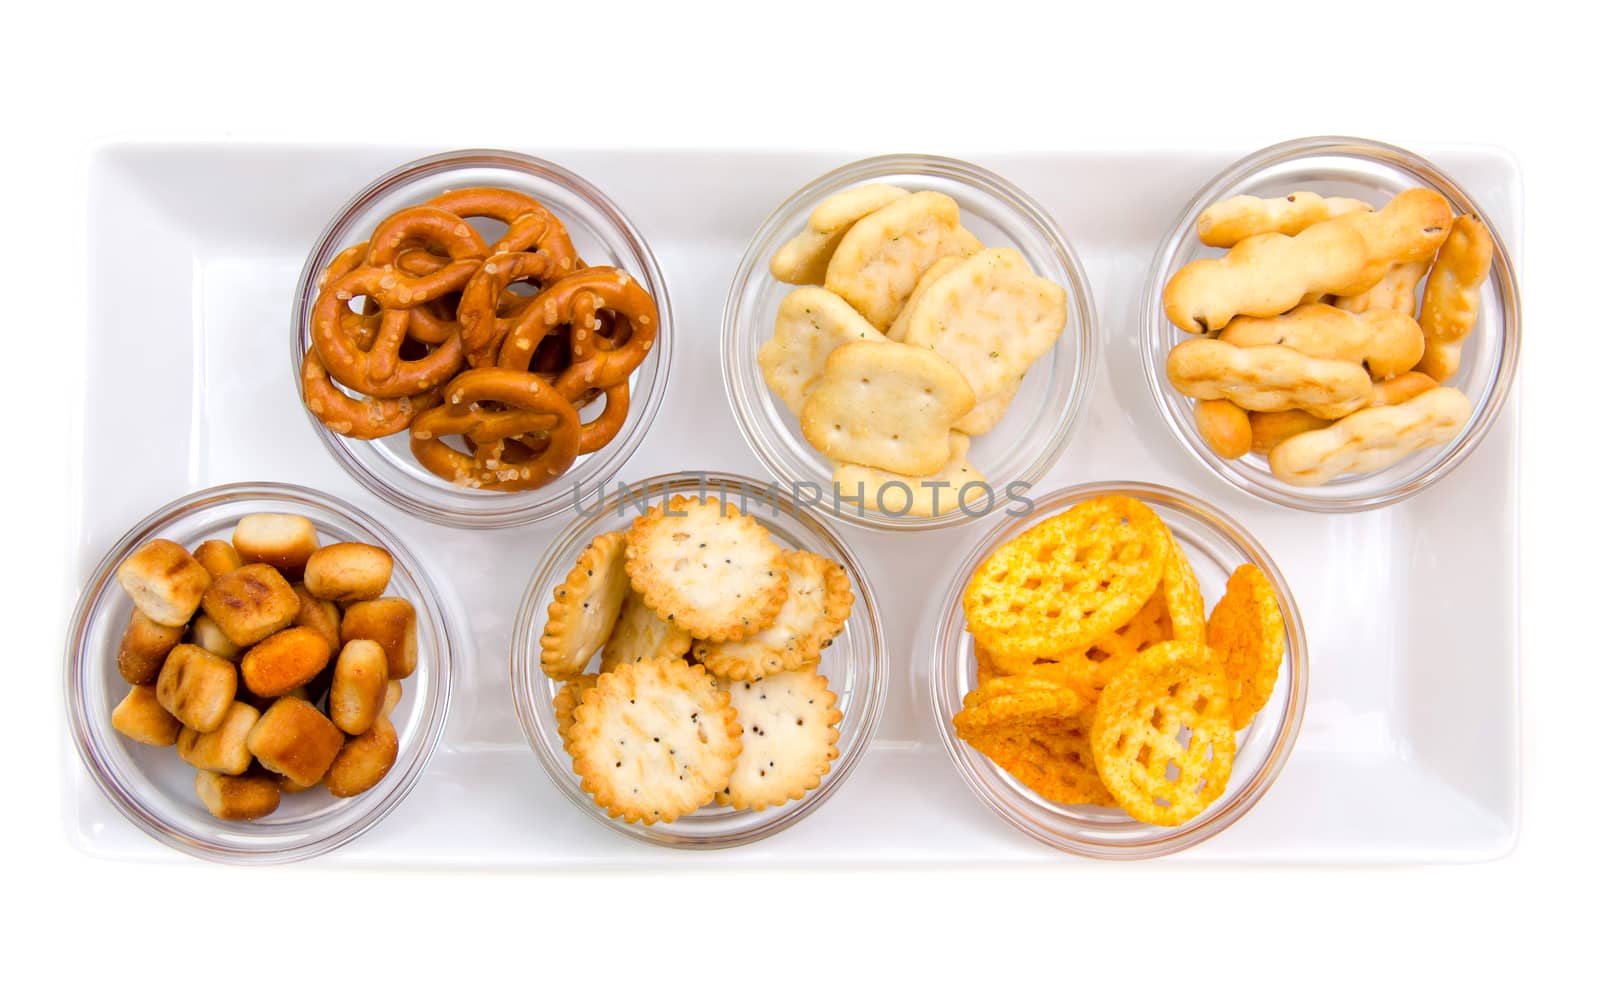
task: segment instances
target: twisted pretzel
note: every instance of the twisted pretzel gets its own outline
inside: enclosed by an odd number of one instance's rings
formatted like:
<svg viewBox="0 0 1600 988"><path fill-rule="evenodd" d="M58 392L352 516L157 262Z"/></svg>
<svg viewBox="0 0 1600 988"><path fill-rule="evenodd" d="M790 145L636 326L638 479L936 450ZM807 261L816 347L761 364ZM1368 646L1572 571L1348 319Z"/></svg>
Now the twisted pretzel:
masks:
<svg viewBox="0 0 1600 988"><path fill-rule="evenodd" d="M412 424L410 445L414 456L424 468L454 483L471 488L504 491L529 490L543 486L569 469L578 454L582 430L575 407L535 374L495 368L465 370L444 389L444 405L424 411ZM526 442L531 458L515 464L501 458L508 440L535 433L549 439L541 450ZM449 435L461 435L472 445L470 454L453 449L440 437ZM485 407L486 402L500 407Z"/></svg>
<svg viewBox="0 0 1600 988"><path fill-rule="evenodd" d="M465 285L457 312L467 363L474 367L493 366L506 335L524 319L532 301L503 306L511 284L519 282L541 282L554 270L551 255L538 252L496 253L488 258Z"/></svg>
<svg viewBox="0 0 1600 988"><path fill-rule="evenodd" d="M624 382L643 361L656 340L658 316L654 301L632 277L613 267L591 267L562 278L541 292L501 345L498 363L503 368L526 369L539 343L560 325L571 326L572 364L558 375L556 387L569 401L576 401L592 390L608 390ZM616 335L609 339L599 331L610 326Z"/></svg>
<svg viewBox="0 0 1600 988"><path fill-rule="evenodd" d="M395 434L407 428L419 413L437 404L439 399L436 393L430 392L415 396L395 398L354 398L335 387L314 348L307 351L301 367L302 398L307 408L331 431L350 438L372 440Z"/></svg>
<svg viewBox="0 0 1600 988"><path fill-rule="evenodd" d="M602 392L605 402L602 413L593 420L583 424L579 450L580 455L595 452L609 443L619 432L626 419L630 404L629 384L625 381Z"/></svg>
<svg viewBox="0 0 1600 988"><path fill-rule="evenodd" d="M372 397L401 397L427 392L448 380L462 364L460 337L453 333L429 353L416 359L405 359L399 354L412 321L412 309L382 307L376 337L364 348L361 334L351 333L341 314L349 311L348 300L362 295L378 303L382 282L395 277L391 269L362 266L332 281L319 295L313 308L311 323L313 344L328 373L342 385Z"/></svg>
<svg viewBox="0 0 1600 988"><path fill-rule="evenodd" d="M489 252L482 239L464 219L454 214L432 206L418 206L401 210L381 222L370 239L365 264L382 272L370 292L383 308L404 308L420 304L461 288L477 270L481 259ZM449 260L434 271L423 273L409 273L397 263L403 253L407 256L408 265L417 270L428 266L416 255L419 248Z"/></svg>
<svg viewBox="0 0 1600 988"><path fill-rule="evenodd" d="M449 191L435 198L427 204L465 218L479 217L497 220L507 225L507 231L490 249L489 253L538 252L548 255L558 276L574 270L580 264L564 225L535 199L511 190L480 187Z"/></svg>

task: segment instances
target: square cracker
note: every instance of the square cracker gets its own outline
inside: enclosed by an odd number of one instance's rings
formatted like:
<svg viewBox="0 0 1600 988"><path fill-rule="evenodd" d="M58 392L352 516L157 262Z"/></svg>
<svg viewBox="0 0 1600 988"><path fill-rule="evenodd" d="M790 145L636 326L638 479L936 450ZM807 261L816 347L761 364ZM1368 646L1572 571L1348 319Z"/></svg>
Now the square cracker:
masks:
<svg viewBox="0 0 1600 988"><path fill-rule="evenodd" d="M950 435L950 458L941 470L926 476L910 476L850 463L837 463L832 478L842 498L860 496L872 507L905 508L904 514L914 517L930 517L960 509L960 491L967 484L985 482L985 478L967 460L971 437L954 430ZM986 497L969 498L968 507L978 507L987 503ZM903 483L910 493L898 488L886 490L890 484Z"/></svg>
<svg viewBox="0 0 1600 988"><path fill-rule="evenodd" d="M856 342L837 348L827 359L823 377L802 409L801 424L804 435L818 451L833 459L920 477L944 468L950 457L949 433L953 423L976 404L971 388L956 367L932 351L900 344Z"/></svg>
<svg viewBox="0 0 1600 988"><path fill-rule="evenodd" d="M806 286L793 290L780 304L772 337L758 350L758 363L768 387L795 415L799 415L806 399L822 376L826 359L838 346L855 341L882 342L885 337L838 295L820 287Z"/></svg>
<svg viewBox="0 0 1600 988"><path fill-rule="evenodd" d="M828 264L840 242L854 223L885 205L909 195L906 190L884 183L873 183L843 190L826 197L809 215L806 229L780 247L769 262L769 270L775 278L785 283L818 285L823 282Z"/></svg>
<svg viewBox="0 0 1600 988"><path fill-rule="evenodd" d="M845 299L879 330L887 329L913 291L920 276L941 257L972 254L979 244L974 236L960 226L960 209L954 199L939 192L921 191L892 202L855 223L845 235L828 264L824 285Z"/></svg>
<svg viewBox="0 0 1600 988"><path fill-rule="evenodd" d="M929 348L963 371L980 406L999 399L999 407L990 406L969 426L992 428L1029 367L1055 344L1066 324L1068 309L1065 289L1033 273L1023 255L1011 248L987 248L955 265L926 288L906 317L905 343Z"/></svg>

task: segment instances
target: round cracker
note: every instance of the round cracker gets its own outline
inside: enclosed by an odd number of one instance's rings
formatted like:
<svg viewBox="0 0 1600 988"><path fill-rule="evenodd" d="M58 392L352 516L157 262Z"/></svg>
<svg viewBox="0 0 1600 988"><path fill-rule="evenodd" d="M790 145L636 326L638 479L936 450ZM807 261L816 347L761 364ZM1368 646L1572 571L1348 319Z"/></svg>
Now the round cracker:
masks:
<svg viewBox="0 0 1600 988"><path fill-rule="evenodd" d="M763 527L720 498L697 499L676 494L666 506L656 505L634 522L626 534L626 572L634 588L657 614L700 640L736 642L773 624L787 595L788 575L782 559L782 550Z"/></svg>
<svg viewBox="0 0 1600 988"><path fill-rule="evenodd" d="M598 679L598 674L584 674L566 682L553 698L554 711L558 733L564 749L570 751L570 734L576 711L585 693L594 686Z"/></svg>
<svg viewBox="0 0 1600 988"><path fill-rule="evenodd" d="M584 790L612 816L647 824L670 822L709 803L727 786L741 749L740 730L728 693L720 690L703 669L680 659L624 665L602 676L582 696L569 731L568 749Z"/></svg>
<svg viewBox="0 0 1600 988"><path fill-rule="evenodd" d="M1121 807L1136 820L1163 826L1176 826L1198 815L1224 792L1231 772L1235 743L1228 698L1229 687L1219 659L1202 645L1173 641L1157 645L1131 658L1116 672L1101 693L1093 719L1090 738L1098 775Z"/></svg>
<svg viewBox="0 0 1600 988"><path fill-rule="evenodd" d="M692 644L692 637L677 625L665 620L647 605L641 595L629 588L612 632L602 650L600 672L610 672L622 664L685 657Z"/></svg>
<svg viewBox="0 0 1600 988"><path fill-rule="evenodd" d="M1221 660L1229 684L1233 727L1237 729L1245 728L1272 695L1286 649L1286 639L1282 614L1270 583L1260 569L1251 564L1243 564L1230 576L1225 593L1213 610L1206 628L1206 641Z"/></svg>
<svg viewBox="0 0 1600 988"><path fill-rule="evenodd" d="M717 802L739 809L760 810L800 798L817 787L837 756L838 724L842 719L835 694L828 689L828 680L809 669L777 673L755 681L718 681L729 694L740 726L743 747L727 785L717 796Z"/></svg>
<svg viewBox="0 0 1600 988"><path fill-rule="evenodd" d="M582 674L589 661L611 635L629 585L625 567L625 541L623 532L608 532L596 537L584 550L562 584L554 590L541 640L541 667L552 679L567 680Z"/></svg>
<svg viewBox="0 0 1600 988"><path fill-rule="evenodd" d="M842 629L854 602L848 575L841 564L809 552L792 550L783 553L783 563L788 575L788 593L773 623L752 635L735 642L695 642L693 656L719 679L752 680L816 663L824 649Z"/></svg>

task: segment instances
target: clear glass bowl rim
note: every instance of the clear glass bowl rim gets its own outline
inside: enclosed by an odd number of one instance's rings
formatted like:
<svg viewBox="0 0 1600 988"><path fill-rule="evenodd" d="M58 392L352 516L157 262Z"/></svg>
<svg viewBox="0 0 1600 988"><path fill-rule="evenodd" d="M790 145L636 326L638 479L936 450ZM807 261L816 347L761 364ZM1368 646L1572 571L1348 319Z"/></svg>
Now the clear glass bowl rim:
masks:
<svg viewBox="0 0 1600 988"><path fill-rule="evenodd" d="M378 199L415 181L463 168L494 167L524 172L540 180L560 185L600 212L643 261L644 270L630 273L641 280L652 294L658 309L658 343L652 350L653 372L645 384L644 401L639 401L638 388L621 434L604 449L590 456L605 456L603 469L584 481L605 484L620 472L642 441L663 400L668 385L675 330L667 281L654 253L627 214L600 189L572 171L547 160L510 150L475 148L436 153L399 165L370 182L340 208L317 238L302 267L296 287L290 322L290 365L296 401L322 444L352 478L386 503L430 522L465 529L494 529L532 524L552 517L564 510L564 498L554 495L554 486L543 489L553 495L531 501L513 494L493 501L485 498L482 508L466 513L430 502L429 497L387 483L368 469L305 408L299 393L300 366L309 338L308 320L322 270L348 239L356 217Z"/></svg>
<svg viewBox="0 0 1600 988"><path fill-rule="evenodd" d="M896 174L922 174L969 185L1001 201L1024 221L1036 227L1068 273L1068 289L1079 329L1080 358L1074 369L1067 402L1049 440L1033 463L1019 476L1008 481L1035 485L1061 457L1086 416L1101 360L1100 326L1089 278L1073 245L1052 215L1020 187L984 167L959 159L936 155L901 153L869 157L845 164L811 180L784 200L758 227L737 266L724 304L721 331L723 381L738 426L748 445L771 476L787 484L818 482L815 478L790 475L758 423L759 407L739 369L733 366L743 313L742 297L752 278L767 276L766 261L778 233L808 196ZM862 517L846 511L839 514L846 523L874 530L935 530L963 525L977 517L958 510L927 518L892 516L870 510Z"/></svg>
<svg viewBox="0 0 1600 988"><path fill-rule="evenodd" d="M1190 848L1221 833L1251 810L1282 772L1298 738L1308 698L1309 650L1301 615L1285 578L1261 544L1231 517L1197 497L1165 486L1134 482L1094 482L1057 490L1034 498L1036 507L1028 517L1014 519L988 533L962 560L941 601L943 619L933 627L928 646L931 657L928 701L944 747L962 779L981 801L1017 830L1051 847L1094 859L1133 860L1160 857ZM1001 544L1033 525L1087 498L1117 494L1130 496L1185 515L1217 535L1263 570L1279 598L1286 634L1285 674L1280 677L1288 689L1283 718L1276 726L1271 748L1256 774L1222 796L1220 810L1144 841L1106 842L1089 837L1065 838L1031 827L1024 812L1013 806L1008 789L991 789L968 765L968 759L983 759L957 737L943 702L941 683L963 650L964 626L960 601L970 573Z"/></svg>
<svg viewBox="0 0 1600 988"><path fill-rule="evenodd" d="M548 603L540 590L556 580L555 569L585 540L596 534L596 522L613 516L623 494L614 490L594 516L577 516L550 541L529 579L513 625L510 652L511 689L517 717L528 743L556 789L588 815L618 833L651 846L691 850L708 850L747 845L786 830L811 814L840 789L872 745L886 704L891 673L886 639L875 594L861 560L819 514L777 497L788 515L819 536L850 573L856 598L848 621L861 620L867 647L862 666L870 677L856 743L839 757L816 789L773 812L752 817L760 823L745 830L707 837L677 835L610 817L571 778L570 761L548 744L533 706L541 701L537 687L543 678L537 657L538 634ZM674 494L696 494L741 487L755 491L770 490L774 484L741 475L716 472L660 474L629 486L635 492L646 489L651 504Z"/></svg>
<svg viewBox="0 0 1600 988"><path fill-rule="evenodd" d="M64 697L70 732L80 759L96 785L118 811L135 826L167 846L204 860L235 864L276 864L304 860L324 854L355 840L387 817L412 791L433 756L446 726L457 666L455 652L462 635L425 570L401 540L375 519L339 498L296 485L263 481L217 485L174 499L137 522L102 556L84 585L73 614L65 646ZM435 657L434 690L423 700L425 724L414 747L395 767L404 771L399 784L347 827L283 848L242 849L220 845L182 830L148 808L134 788L125 785L94 744L88 718L109 716L108 712L88 710L82 683L94 663L110 657L87 655L87 632L107 593L115 590L115 568L135 547L194 512L241 499L279 501L288 509L301 502L339 516L346 523L373 533L423 593L420 604L440 630L441 650Z"/></svg>
<svg viewBox="0 0 1600 988"><path fill-rule="evenodd" d="M1491 217L1470 194L1428 159L1397 146L1358 137L1329 135L1300 138L1272 145L1238 159L1206 183L1182 210L1152 259L1140 311L1142 363L1147 386L1164 420L1186 450L1226 483L1249 494L1283 506L1322 513L1344 513L1375 509L1407 500L1437 483L1465 461L1487 437L1511 393L1520 357L1521 339L1520 293L1510 255ZM1465 434L1453 448L1408 483L1397 483L1371 494L1345 497L1321 497L1269 488L1227 465L1178 419L1184 413L1169 400L1161 341L1167 323L1160 297L1172 264L1202 210L1226 191L1262 170L1294 159L1319 155L1353 157L1416 173L1483 221L1495 248L1491 272L1501 304L1502 332L1499 361L1486 393L1478 401Z"/></svg>

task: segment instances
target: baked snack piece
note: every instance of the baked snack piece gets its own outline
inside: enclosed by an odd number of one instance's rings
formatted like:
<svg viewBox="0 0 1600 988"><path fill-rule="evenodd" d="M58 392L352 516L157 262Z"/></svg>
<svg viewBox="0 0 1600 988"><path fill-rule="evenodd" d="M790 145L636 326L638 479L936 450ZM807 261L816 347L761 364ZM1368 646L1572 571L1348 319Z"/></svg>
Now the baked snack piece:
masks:
<svg viewBox="0 0 1600 988"><path fill-rule="evenodd" d="M112 712L111 723L114 729L133 740L150 746L165 747L175 744L183 725L161 705L153 687L136 684Z"/></svg>
<svg viewBox="0 0 1600 988"><path fill-rule="evenodd" d="M389 662L384 649L376 642L365 639L356 639L344 645L335 663L327 702L328 716L339 729L350 736L365 733L380 716L388 694L389 680Z"/></svg>
<svg viewBox="0 0 1600 988"><path fill-rule="evenodd" d="M983 249L948 269L921 292L915 303L905 309L904 343L932 350L953 364L971 385L976 407L952 425L955 429L972 434L987 431L998 420L1029 367L1055 345L1066 324L1068 311L1066 290L1032 272L1022 254L1007 246ZM999 401L998 410L978 407ZM980 412L977 421L970 421L973 412Z"/></svg>
<svg viewBox="0 0 1600 988"><path fill-rule="evenodd" d="M1143 504L1131 498L1110 495L1081 502L1064 513L1038 523L996 551L975 570L962 599L967 622L975 637L998 657L1023 663L1085 647L1134 617L1161 580L1170 543L1163 523Z"/></svg>
<svg viewBox="0 0 1600 988"><path fill-rule="evenodd" d="M728 694L719 688L705 671L682 660L628 664L602 676L583 696L570 731L569 748L582 786L606 812L630 822L667 823L712 801L729 783L741 749L739 724Z"/></svg>
<svg viewBox="0 0 1600 988"><path fill-rule="evenodd" d="M828 680L809 669L773 673L756 681L719 681L717 685L728 693L740 727L742 747L726 785L717 793L717 802L742 810L760 810L804 797L807 792L817 787L837 756L838 724L842 719L835 694L828 689Z"/></svg>
<svg viewBox="0 0 1600 988"><path fill-rule="evenodd" d="M940 470L950 458L949 433L959 419L973 409L976 399L964 375L939 354L906 344L858 342L843 345L829 354L822 377L806 401L800 416L802 432L815 449L831 459L865 465L903 474L926 475Z"/></svg>
<svg viewBox="0 0 1600 988"><path fill-rule="evenodd" d="M202 542L192 553L195 558L211 575L214 580L244 564L244 561L233 545L227 541L213 539Z"/></svg>
<svg viewBox="0 0 1600 988"><path fill-rule="evenodd" d="M1344 361L1318 359L1282 345L1238 347L1220 340L1197 339L1181 342L1169 352L1166 367L1167 378L1181 394L1203 400L1226 399L1247 410L1276 411L1297 408L1326 419L1337 419L1369 404L1374 388L1370 377L1361 366Z"/></svg>
<svg viewBox="0 0 1600 988"><path fill-rule="evenodd" d="M828 356L839 347L850 342L885 342L885 337L838 295L819 287L800 287L780 301L772 335L758 351L757 360L766 384L791 412L799 416L807 399L822 378Z"/></svg>
<svg viewBox="0 0 1600 988"><path fill-rule="evenodd" d="M564 682L553 699L553 705L558 735L562 742L563 750L570 752L570 736L577 709L585 693L595 685L599 678L598 674L584 674Z"/></svg>
<svg viewBox="0 0 1600 988"><path fill-rule="evenodd" d="M1437 387L1398 405L1362 409L1327 427L1305 432L1285 439L1274 448L1268 458L1274 477L1299 486L1317 486L1347 472L1364 473L1382 469L1421 449L1451 441L1464 428L1472 413L1471 401L1456 388Z"/></svg>
<svg viewBox="0 0 1600 988"><path fill-rule="evenodd" d="M345 742L345 735L310 702L291 696L278 698L263 714L249 733L247 744L251 753L267 770L287 777L302 787L310 787L319 782Z"/></svg>
<svg viewBox="0 0 1600 988"><path fill-rule="evenodd" d="M1194 414L1197 431L1211 449L1225 459L1237 459L1250 452L1253 440L1250 417L1247 412L1227 399L1210 399L1196 401Z"/></svg>
<svg viewBox="0 0 1600 988"><path fill-rule="evenodd" d="M291 627L271 635L246 651L240 661L239 670L245 685L251 692L260 697L274 697L284 695L296 687L308 684L326 667L332 654L327 641L318 631L303 627Z"/></svg>
<svg viewBox="0 0 1600 988"><path fill-rule="evenodd" d="M541 639L541 665L546 675L556 679L569 679L582 673L595 653L605 644L617 622L629 584L625 563L625 536L623 532L608 532L598 536L585 548L562 584L556 588L548 608L548 618Z"/></svg>
<svg viewBox="0 0 1600 988"><path fill-rule="evenodd" d="M1234 729L1244 729L1273 693L1286 648L1285 631L1281 611L1269 581L1256 566L1245 564L1237 568L1228 580L1226 592L1213 610L1206 626L1206 643L1221 662L1230 687L1230 707Z"/></svg>
<svg viewBox="0 0 1600 988"><path fill-rule="evenodd" d="M141 546L117 567L116 580L133 600L135 606L154 622L169 626L183 626L190 620L212 582L211 574L183 547L167 539L154 539Z"/></svg>
<svg viewBox="0 0 1600 988"><path fill-rule="evenodd" d="M693 654L718 680L753 680L817 663L822 651L843 628L855 597L842 564L808 552L787 549L782 555L782 564L787 573L787 594L774 620L766 627L737 641L704 641L694 644Z"/></svg>
<svg viewBox="0 0 1600 988"><path fill-rule="evenodd" d="M388 675L391 680L408 678L414 671L418 661L417 620L415 608L408 600L396 597L386 597L375 600L357 602L346 606L339 628L342 643L364 638L382 646L389 662Z"/></svg>
<svg viewBox="0 0 1600 988"><path fill-rule="evenodd" d="M213 816L226 821L248 821L267 816L276 811L280 801L280 787L272 777L264 774L252 774L232 776L202 769L196 772L195 789L197 795Z"/></svg>
<svg viewBox="0 0 1600 988"><path fill-rule="evenodd" d="M1423 356L1423 331L1409 314L1378 308L1358 315L1323 303L1308 303L1271 318L1238 317L1229 323L1218 339L1236 346L1249 347L1267 344L1284 345L1309 357L1360 364L1376 379L1388 379L1411 370Z"/></svg>
<svg viewBox="0 0 1600 988"><path fill-rule="evenodd" d="M241 564L265 563L279 570L287 579L296 580L303 574L307 561L320 545L313 522L304 516L278 513L259 513L244 516L236 524L230 539Z"/></svg>
<svg viewBox="0 0 1600 988"><path fill-rule="evenodd" d="M1238 195L1208 206L1200 215L1197 222L1197 233L1201 243L1216 247L1231 247L1248 237L1266 233L1293 235L1316 223L1350 213L1373 211L1373 206L1361 200L1345 197L1323 197L1315 192L1297 191L1281 197L1263 198L1250 195Z"/></svg>
<svg viewBox="0 0 1600 988"><path fill-rule="evenodd" d="M1093 710L1072 686L1031 675L997 679L964 697L963 710L954 716L957 736L1042 797L1064 804L1116 805L1096 773L1088 736Z"/></svg>
<svg viewBox="0 0 1600 988"><path fill-rule="evenodd" d="M820 285L825 278L829 262L846 233L859 220L880 208L909 194L905 189L883 183L871 183L846 189L826 197L809 214L806 229L784 244L769 261L769 268L773 276L783 282L802 285Z"/></svg>
<svg viewBox="0 0 1600 988"><path fill-rule="evenodd" d="M1236 744L1229 707L1229 687L1220 662L1200 644L1170 642L1139 653L1120 668L1102 691L1089 734L1098 774L1119 805L1135 819L1164 826L1176 826L1198 815L1224 791L1229 777Z"/></svg>
<svg viewBox="0 0 1600 988"><path fill-rule="evenodd" d="M398 736L392 724L385 718L379 716L367 730L346 740L329 766L322 780L329 793L337 798L348 798L361 794L376 785L394 765L398 754Z"/></svg>
<svg viewBox="0 0 1600 988"><path fill-rule="evenodd" d="M235 645L241 647L249 646L292 624L300 611L300 600L287 580L275 568L265 564L246 564L217 579L205 593L201 603L206 613Z"/></svg>
<svg viewBox="0 0 1600 988"><path fill-rule="evenodd" d="M643 598L629 586L612 630L602 649L601 672L609 672L621 664L662 659L683 658L689 653L693 641L691 636L679 626L664 619L646 604Z"/></svg>
<svg viewBox="0 0 1600 988"><path fill-rule="evenodd" d="M183 644L175 647L166 659L156 684L156 692L160 705L186 726L202 732L215 730L225 717L234 698L237 686L237 671L232 662L192 645Z"/></svg>
<svg viewBox="0 0 1600 988"><path fill-rule="evenodd" d="M186 726L182 728L176 742L178 754L193 767L228 775L240 775L250 768L252 756L247 746L247 738L260 716L256 708L236 700L230 706L221 723L213 731L201 732Z"/></svg>
<svg viewBox="0 0 1600 988"><path fill-rule="evenodd" d="M148 685L154 683L168 654L184 639L185 629L183 625L169 626L154 621L141 610L136 608L131 616L119 645L117 664L120 675L131 685Z"/></svg>
<svg viewBox="0 0 1600 988"><path fill-rule="evenodd" d="M841 502L860 502L887 514L929 517L964 508L971 510L986 510L993 493L987 488L985 478L967 459L972 439L964 433L951 430L949 458L940 470L926 475L908 475L853 463L839 463L834 466L833 481ZM976 485L981 496L969 493L967 485Z"/></svg>
<svg viewBox="0 0 1600 988"><path fill-rule="evenodd" d="M857 221L845 234L828 263L824 286L846 300L880 331L887 329L924 272L941 257L974 253L981 245L961 227L959 205L947 195L930 191L918 191L888 204Z"/></svg>
<svg viewBox="0 0 1600 988"><path fill-rule="evenodd" d="M320 599L343 603L375 599L381 596L388 585L393 566L392 556L383 548L363 543L344 542L322 547L311 554L304 566L304 580L307 590Z"/></svg>
<svg viewBox="0 0 1600 988"><path fill-rule="evenodd" d="M772 624L782 606L789 586L781 550L762 526L719 497L696 499L677 494L665 505L654 505L627 530L625 542L625 570L633 587L656 613L696 638L711 641L738 641Z"/></svg>

